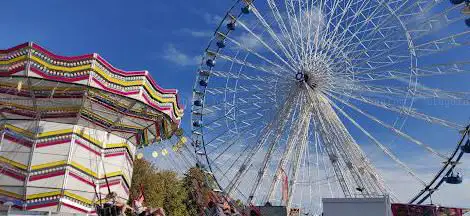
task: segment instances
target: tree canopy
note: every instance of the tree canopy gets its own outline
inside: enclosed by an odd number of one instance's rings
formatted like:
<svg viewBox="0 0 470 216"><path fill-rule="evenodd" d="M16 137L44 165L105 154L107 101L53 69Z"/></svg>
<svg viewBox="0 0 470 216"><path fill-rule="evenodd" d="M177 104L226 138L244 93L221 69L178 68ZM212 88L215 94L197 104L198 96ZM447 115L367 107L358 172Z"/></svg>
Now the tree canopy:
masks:
<svg viewBox="0 0 470 216"><path fill-rule="evenodd" d="M174 171L158 170L149 162L143 159L139 159L134 161L134 168L132 182L132 186L130 190L130 200L133 200L139 196L140 191L140 187L143 187L145 200L144 205L148 207L162 207L168 215L175 216L180 216L195 215L191 213L193 208L189 191L185 182L184 178L180 178Z"/></svg>

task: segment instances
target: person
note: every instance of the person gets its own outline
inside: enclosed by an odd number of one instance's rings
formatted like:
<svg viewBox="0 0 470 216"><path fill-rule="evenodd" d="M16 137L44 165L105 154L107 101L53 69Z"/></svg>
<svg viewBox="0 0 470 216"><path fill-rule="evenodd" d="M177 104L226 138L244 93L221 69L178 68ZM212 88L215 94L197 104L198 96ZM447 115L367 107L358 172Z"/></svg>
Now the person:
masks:
<svg viewBox="0 0 470 216"><path fill-rule="evenodd" d="M221 205L224 214L229 215L231 215L231 209L230 205L226 202L223 202L222 207Z"/></svg>
<svg viewBox="0 0 470 216"><path fill-rule="evenodd" d="M133 209L135 213L139 216L146 216L147 214L147 212L148 208L143 206L143 202L138 202L134 201L134 209Z"/></svg>
<svg viewBox="0 0 470 216"><path fill-rule="evenodd" d="M223 204L216 204L215 202L211 201L208 204L208 208L206 209L205 214L207 216L224 216L226 215L223 210Z"/></svg>
<svg viewBox="0 0 470 216"><path fill-rule="evenodd" d="M144 207L144 202L145 198L144 193L144 188L142 184L141 183L139 194L136 199L135 199L132 201L134 209L134 212L136 215L143 216L147 215L147 207Z"/></svg>
<svg viewBox="0 0 470 216"><path fill-rule="evenodd" d="M211 200L208 204L208 206L205 210L205 215L207 216L215 214L215 203L212 201Z"/></svg>
<svg viewBox="0 0 470 216"><path fill-rule="evenodd" d="M113 215L125 215L126 210L130 209L132 212L132 208L126 204L127 203L123 201L119 199L119 198L115 192L112 192L106 195L107 202L104 204L104 208L110 210L110 214Z"/></svg>

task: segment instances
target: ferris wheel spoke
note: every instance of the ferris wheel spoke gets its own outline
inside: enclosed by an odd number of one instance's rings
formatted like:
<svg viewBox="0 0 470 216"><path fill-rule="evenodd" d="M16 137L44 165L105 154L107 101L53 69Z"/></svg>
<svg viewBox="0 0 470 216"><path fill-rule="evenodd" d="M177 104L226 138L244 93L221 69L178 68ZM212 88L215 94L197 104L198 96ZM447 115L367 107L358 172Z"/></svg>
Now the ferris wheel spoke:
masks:
<svg viewBox="0 0 470 216"><path fill-rule="evenodd" d="M442 52L451 49L463 46L467 46L470 45L470 31L466 31L464 32L463 32L440 38L420 44L417 44L415 47L416 53L417 51L418 56L426 56L432 54Z"/></svg>
<svg viewBox="0 0 470 216"><path fill-rule="evenodd" d="M417 26L410 30L410 33L413 38L421 38L434 32L435 32L441 28L441 26L446 26L451 25L459 21L461 21L465 20L466 16L458 11L461 7L457 5L456 5L445 10L444 12L436 14L421 21L420 20L418 24L412 24ZM459 13L460 15L456 17L452 17L448 16L452 13Z"/></svg>
<svg viewBox="0 0 470 216"><path fill-rule="evenodd" d="M413 143L422 147L434 155L439 157L444 160L448 160L448 157L438 152L428 145L427 145L407 134L399 130L392 126L387 124L376 117L364 111L348 102L337 97L331 94L325 93L329 96L335 99L336 100L358 112L372 120L384 127L390 130L394 133L408 140Z"/></svg>
<svg viewBox="0 0 470 216"><path fill-rule="evenodd" d="M460 129L464 127L459 124L432 116L412 110L411 110L406 107L389 104L379 101L373 100L365 96L356 94L357 95L353 95L348 93L340 93L333 91L329 91L334 93L354 99L358 101L378 107L390 111L394 112L398 114L402 114L406 115L415 119L422 120L434 124L438 124L445 127L453 129Z"/></svg>
<svg viewBox="0 0 470 216"><path fill-rule="evenodd" d="M222 180L230 181L230 179L227 175L226 173L223 173L225 171L218 165L221 163L217 163L210 160L211 164L213 164L215 169L222 173L224 174L221 175L222 179L221 177ZM246 198L245 194L241 191L239 190L238 186L233 189L237 192L238 196L239 195L245 198Z"/></svg>
<svg viewBox="0 0 470 216"><path fill-rule="evenodd" d="M207 87L206 89L206 93L214 96L218 95L235 94L233 93L239 94L243 94L248 95L246 94L252 95L257 94L264 93L269 96L270 92L268 92L274 90L272 86L265 86L270 83L260 83L262 84L241 85L241 84L232 88L228 87Z"/></svg>
<svg viewBox="0 0 470 216"><path fill-rule="evenodd" d="M335 30L330 30L330 28L337 27L338 27L338 25L334 25L332 24L334 16L335 10L338 6L340 1L334 1L333 4L335 5L330 6L326 3L328 3L328 1L323 1L324 4L320 6L321 11L319 12L324 13L324 11L330 11L326 13L324 17L328 20L325 20L325 29L322 31L324 31L321 36L319 40L320 41L327 41L327 38L330 33Z"/></svg>
<svg viewBox="0 0 470 216"><path fill-rule="evenodd" d="M470 62L456 62L452 63L440 64L428 65L430 66L422 65L419 67L414 68L415 74L412 75L410 74L411 68L406 69L405 71L395 70L389 70L379 71L372 73L359 74L354 76L355 82L364 82L384 80L402 80L409 79L410 76L420 78L449 75L464 73L470 73Z"/></svg>
<svg viewBox="0 0 470 216"><path fill-rule="evenodd" d="M266 109L266 107L272 103L272 101L266 100L260 100L261 97L265 97L263 95L259 95L259 96L254 95L252 96L247 96L244 98L239 98L235 101L229 102L230 101L225 101L212 104L205 105L204 108L197 108L193 109L193 114L201 115L205 116L213 114L217 114L217 112L220 112L226 108L230 109L235 107L238 106L255 107L259 109Z"/></svg>
<svg viewBox="0 0 470 216"><path fill-rule="evenodd" d="M337 47L329 45L332 44L337 43L341 44L342 42L342 38L348 33L350 33L351 37L357 37L357 35L353 33L349 27L351 23L351 22L345 27L342 25L337 24L331 33L327 31L323 36L322 40L327 41L324 43L328 46L324 49L324 53L326 53L330 51L332 47ZM348 19L346 18L345 17L348 12L352 12L347 8L351 8L353 3L354 2L358 3L358 1L353 1L351 0L346 3L345 8L341 8L338 3L337 5L342 11L343 12L335 16L330 16L329 22L330 24L332 19L336 19L337 16L339 16L339 20L335 20L335 23L345 23L344 19ZM362 2L362 6L365 7L365 2ZM335 1L339 3L341 1ZM342 32L340 32L340 29L342 29ZM337 36L338 32L340 34ZM354 15L357 16L357 13ZM336 10L331 10L334 11ZM354 16L353 19L354 21Z"/></svg>
<svg viewBox="0 0 470 216"><path fill-rule="evenodd" d="M246 51L262 60L267 63L281 70L281 71L288 72L289 70L284 67L280 65L279 65L266 57L257 52L253 49L249 48L246 44L245 46L242 42L237 41L237 40L226 35L220 32L217 33L227 40L241 48ZM294 69L291 65L284 65L287 66L291 71L295 71L295 67Z"/></svg>
<svg viewBox="0 0 470 216"><path fill-rule="evenodd" d="M205 106L204 108L198 108L193 110L193 114L206 116L216 114L225 110L229 109L233 109L237 107L243 106L243 108L237 110L242 113L246 113L250 110L254 111L258 110L267 109L268 106L272 104L274 100L260 100L260 98L269 96L270 95L256 94L251 95L241 95L246 98L239 98L235 101L226 101L223 103L216 103L212 105Z"/></svg>
<svg viewBox="0 0 470 216"><path fill-rule="evenodd" d="M295 62L291 47L289 50L288 50L282 41L277 34L266 20L257 9L253 4L252 9L253 13L258 20L263 26L274 41L275 42L277 46L289 60L292 65ZM295 68L294 71L296 71Z"/></svg>
<svg viewBox="0 0 470 216"><path fill-rule="evenodd" d="M303 50L302 55L305 56L311 56L313 52L314 48L312 45L312 34L316 35L319 34L318 27L319 29L320 22L315 22L317 21L312 19L315 15L315 9L312 4L311 6L309 1L305 1L303 6L299 1L298 5L299 9L300 23L307 25L307 27L302 35L304 35L303 37L306 42L302 44ZM304 11L302 11L302 8L304 8ZM301 29L303 29L303 26L301 26Z"/></svg>
<svg viewBox="0 0 470 216"><path fill-rule="evenodd" d="M284 12L284 16L287 15L289 30L294 39L297 43L300 38L298 37L300 32L298 26L299 26L299 22L295 10L294 2L291 0L284 0L284 7L285 11ZM301 50L299 50L300 46L298 44L294 43L293 44L295 53L297 61L301 59Z"/></svg>
<svg viewBox="0 0 470 216"><path fill-rule="evenodd" d="M378 68L382 68L388 66L403 62L409 59L409 55L408 48L404 48L406 43L408 42L406 38L401 37L393 38L391 37L396 37L396 34L390 33L383 38L378 37L373 40L370 40L370 42L377 41L381 42L374 45L370 45L358 44L365 48L360 51L346 51L346 55L352 55L351 59L355 59L351 66L357 69L362 69L358 66L366 66L365 70L371 71ZM398 27L391 27L392 30ZM361 71L357 72L361 74ZM383 42L385 39L385 43Z"/></svg>
<svg viewBox="0 0 470 216"><path fill-rule="evenodd" d="M316 163L315 164L317 168L317 175L319 179L320 177L320 172L322 168L326 174L326 177L331 172L329 168L327 168L327 164L325 161L325 151L324 153L321 143L320 145L320 141L318 133L315 129L314 132L316 161ZM328 189L330 197L334 198L332 187L328 177L326 179L327 181ZM322 194L321 186L322 185L318 184L318 188L319 194ZM321 168L320 162L323 166ZM314 120L312 123L315 124ZM316 128L316 126L313 127Z"/></svg>
<svg viewBox="0 0 470 216"><path fill-rule="evenodd" d="M387 34L387 36L382 39L389 42L387 44L387 49L385 49L380 53L382 54L372 55L377 57L374 58L378 58L382 56L388 52L389 54L390 52L392 53L395 51L401 51L401 49L398 49L401 47L400 43L397 43L397 45L391 46L390 41L395 34ZM425 31L421 30L417 31L422 34L420 35L416 35L413 37L411 37L415 40L427 35L424 32L430 33L431 31L432 30ZM429 18L425 19L426 23L422 24L428 26L430 26L428 25L433 26L427 22L432 22L428 19ZM375 44L377 45L383 40L375 40L376 42ZM401 41L397 41L394 43L399 42ZM374 46L369 46L372 47L376 47ZM434 23L436 22L435 20Z"/></svg>
<svg viewBox="0 0 470 216"><path fill-rule="evenodd" d="M229 112L224 112L224 114L223 115L218 117L215 119L210 119L212 120L200 126L201 129L215 130L217 128L222 126L223 125L219 122L226 120L226 119L230 119L230 116L234 114L236 111L235 107L232 107Z"/></svg>
<svg viewBox="0 0 470 216"><path fill-rule="evenodd" d="M366 39L369 43L364 47L368 47L360 51L360 55L356 55L351 59L356 59L362 54L366 54L368 49L372 49L381 44L387 47L391 47L400 46L399 43L404 40L406 41L406 39L400 40L394 39L392 38L397 36L396 29L403 28L400 26L389 26L388 24L392 22L394 15L400 16L397 14L389 13L387 18L382 18L382 22L378 24L373 23L371 19L366 19L367 24L370 22L378 27L375 28L368 31L370 32L362 38L368 38L368 40ZM355 45L350 45L351 38L348 43L343 43L349 45L351 51L342 51L348 53L353 52L358 49L359 45L363 45L360 39ZM420 7L420 5L411 4L412 5L402 10L407 12L412 6L416 6ZM399 9L405 6L408 1L404 1L402 5L397 8ZM370 56L382 56L380 55L367 55ZM380 7L385 10L385 5L384 7ZM374 13L379 11L377 9ZM383 25L384 27L379 28ZM391 45L394 44L399 44L397 45ZM376 37L373 36L376 35Z"/></svg>
<svg viewBox="0 0 470 216"><path fill-rule="evenodd" d="M281 122L274 132L275 136L273 140L271 141L262 163L255 180L252 188L249 194L249 198L248 203L251 203L252 200L251 200L254 196L260 185L262 179L266 172L267 167L269 161L272 157L273 152L276 146L278 146L280 141L281 141L281 136L283 135L288 122L289 118L295 116L295 109L296 108L292 109L292 105L287 105L287 113L286 119L282 119L280 120ZM292 131L292 123L289 130L286 131Z"/></svg>
<svg viewBox="0 0 470 216"><path fill-rule="evenodd" d="M355 32L351 32L351 30L345 30L345 32L339 40L334 43L343 44L339 46L335 45L333 51L336 53L342 53L343 56L348 56L347 59L358 59L361 55L365 55L369 57L374 56L369 54L370 50L374 48L374 46L369 45L373 42L380 41L387 41L386 37L392 37L396 34L387 34L383 35L383 31L396 29L398 26L386 26L375 32L370 32L373 34L380 34L374 38L372 34L368 39L359 38L358 34L365 34L359 30ZM370 24L371 20L367 20L361 28L365 26L365 24ZM402 41L394 39L393 43L398 43ZM377 42L375 46L379 45L381 44ZM390 43L393 41L388 41ZM346 33L350 33L349 35Z"/></svg>
<svg viewBox="0 0 470 216"><path fill-rule="evenodd" d="M249 112L252 111L259 110L263 111L262 108L255 107L255 108L240 109L235 107L233 107L221 117L218 118L202 125L201 128L204 128L210 130L214 130L224 125L220 122L222 121L226 121L227 120L234 124L250 125L249 121L254 121L258 120L264 116L259 112ZM265 112L269 111L266 108ZM240 120L235 120L238 118ZM236 116L237 117L232 117L232 116Z"/></svg>
<svg viewBox="0 0 470 216"><path fill-rule="evenodd" d="M352 67L359 69L360 66L364 66L371 69L374 68L388 66L392 65L406 61L410 58L409 53L406 52L402 53L395 53L392 51L397 50L401 52L403 50L407 51L407 49L403 49L402 45L392 48L377 50L368 50L364 57L356 58L351 63ZM407 40L397 40L394 42L400 42L404 43Z"/></svg>
<svg viewBox="0 0 470 216"><path fill-rule="evenodd" d="M369 47L363 44L365 43L378 40L378 38L382 38L387 36L381 32L384 30L388 30L392 27L385 25L390 23L392 19L392 14L385 13L381 10L385 10L385 8L380 5L375 5L365 9L369 10L374 7L374 10L369 14L358 14L365 18L364 19L355 23L349 27L357 30L351 34L355 37L346 37L348 31L345 31L341 38L342 38L339 42L343 44L343 48L338 51L340 52L344 52L346 47L350 47L351 50L357 50L359 46ZM374 17L376 18L381 11L384 14L381 20L384 20L380 23L374 23ZM363 29L369 25L372 25L376 27L372 29ZM358 38L357 35L362 34L367 34L362 38ZM372 37L377 34L379 34L379 37ZM355 38L357 42L351 43ZM358 29L355 27L359 25Z"/></svg>
<svg viewBox="0 0 470 216"><path fill-rule="evenodd" d="M279 111L276 118L272 119L272 120L265 129L264 134L272 134L278 136L280 135L287 122L287 118L288 120L290 115L291 116L293 111L291 108L295 103L298 99L295 97L288 97L286 103ZM255 154L259 152L261 148L265 143L269 141L270 136L266 136L264 137L260 137L256 146L256 148L252 149L248 156L245 159L243 163L242 168L247 166L252 163L252 159ZM236 177L232 180L231 185L235 185L239 182L241 177L246 173L244 170L240 169L237 173ZM273 150L272 146L276 144L279 139L275 139L271 141L269 149ZM248 201L251 202L252 197L250 196ZM260 172L257 177L262 176ZM294 91L289 95L293 96ZM258 187L256 183L254 187ZM269 158L271 156L265 156Z"/></svg>
<svg viewBox="0 0 470 216"><path fill-rule="evenodd" d="M445 91L440 89L430 88L420 84L411 88L407 86L405 87L397 87L399 86L394 87L373 85L362 85L355 87L349 88L347 87L342 89L347 90L354 92L365 92L378 94L382 94L393 95L397 97L403 97L407 95L407 94L411 94L414 98L421 99L430 99L434 98L449 99L467 101L469 100L470 92L455 92ZM337 87L338 90L343 88ZM398 81L403 81L402 79Z"/></svg>
<svg viewBox="0 0 470 216"><path fill-rule="evenodd" d="M312 35L313 33L315 37L320 33L319 29L322 24L321 16L321 12L311 5L310 5L309 1L298 1L297 7L298 13L298 21L297 30L300 37L300 47L301 55L302 59L306 59L307 57L312 55L315 49L312 45L314 45ZM317 19L316 13L319 14Z"/></svg>
<svg viewBox="0 0 470 216"><path fill-rule="evenodd" d="M440 3L441 3L446 0L442 0L428 1L426 0L418 0L414 2L410 6L396 14L400 17L400 18L406 21L411 22L411 18L412 18L416 19L418 15L423 14L429 14L433 8L434 9Z"/></svg>
<svg viewBox="0 0 470 216"><path fill-rule="evenodd" d="M278 112L277 117L272 120L263 130L263 136L260 136L258 140L256 145L254 145L249 152L246 150L242 152L248 152L246 157L239 169L235 175L226 188L227 193L230 194L235 187L235 186L239 184L240 180L245 173L246 175L246 168L252 164L252 160L254 156L259 152L261 148L268 140L270 134L274 134L275 128L284 128L285 122L290 114L290 107L292 103L295 98L287 98L291 101L286 102L287 106L285 106ZM277 130L279 135L281 130ZM280 119L280 123L278 120L275 119Z"/></svg>
<svg viewBox="0 0 470 216"><path fill-rule="evenodd" d="M426 186L426 182L423 181L414 171L398 158L395 154L379 141L369 132L365 129L344 111L338 106L333 102L331 100L327 99L332 106L338 111L347 119L357 128L371 140L380 150L402 168L415 179L423 185Z"/></svg>
<svg viewBox="0 0 470 216"><path fill-rule="evenodd" d="M241 21L240 20L236 22L239 24L259 42L275 56L282 62L287 66L291 68L295 68L282 57L270 46L258 35L251 30L248 26ZM282 50L284 53L291 62L291 63L295 62L290 55L285 53L286 51L281 48L281 52ZM279 39L274 39L278 47L280 42L282 46L283 46ZM266 29L270 35L274 32L269 32L272 31L272 29L264 27L266 28Z"/></svg>
<svg viewBox="0 0 470 216"><path fill-rule="evenodd" d="M354 184L359 183L353 170L347 168L345 164L351 164L350 167L354 166L351 160L350 149L351 145L346 145L349 141L350 133L344 133L344 125L339 120L329 105L327 105L322 96L311 94L309 93L308 98L316 113L313 118L318 130L321 135L322 142L327 152L339 183L343 192L346 197L350 197L354 196L353 193Z"/></svg>
<svg viewBox="0 0 470 216"><path fill-rule="evenodd" d="M271 10L272 15L273 15L278 27L282 34L283 38L287 41L286 43L289 53L298 53L296 44L294 42L294 37L289 31L283 17L280 12L278 7L274 0L267 0L268 5Z"/></svg>
<svg viewBox="0 0 470 216"><path fill-rule="evenodd" d="M305 121L310 119L301 116L308 116L308 109L304 109L303 113L299 116L293 115L292 116L290 128L288 131L288 135L286 143L286 148L282 155L282 156L278 164L272 180L271 185L266 196L265 200L268 201L272 200L274 195L274 190L277 186L280 179L280 176L285 168L289 158L292 153L294 147L298 140L300 131L301 131L301 127L304 127ZM302 117L300 120L296 121L295 117Z"/></svg>
<svg viewBox="0 0 470 216"><path fill-rule="evenodd" d="M257 64L249 62L246 60L237 59L236 57L232 57L224 54L218 53L219 54L214 53L211 55L215 55L218 57L230 62L240 65L257 70L258 71L273 75L281 78L285 78L285 75L283 75L277 72L272 70L266 66L264 66Z"/></svg>
<svg viewBox="0 0 470 216"><path fill-rule="evenodd" d="M303 153L307 147L308 145L308 141L307 137L310 121L306 121L306 122L302 129L300 136L301 139L297 146L296 145L297 150L295 153L294 162L292 166L293 167L292 172L292 177L289 183L289 187L288 198L286 201L288 209L289 208L291 207L295 190L297 184L297 180L301 165L301 162L303 158ZM308 120L309 118L310 120L310 114L309 116Z"/></svg>
<svg viewBox="0 0 470 216"><path fill-rule="evenodd" d="M341 48L335 44L344 44L342 45L341 46L343 48L349 46L350 44L351 39L357 39L357 34L358 34L360 30L359 29L352 33L352 37L346 42L346 34L352 32L345 29L350 29L350 28L356 19L361 16L365 16L361 13L365 10L368 9L365 1L362 1L362 5L361 6L354 14L355 15L349 18L350 19L351 19L347 26L343 29L343 31L339 36L335 37L329 37L324 44L327 44L328 47L324 50L326 50L325 53L331 50L334 52L338 51ZM359 21L354 25L358 25L366 21ZM333 49L330 48L333 47Z"/></svg>
<svg viewBox="0 0 470 216"><path fill-rule="evenodd" d="M242 151L238 157L237 156L237 160L240 159L243 154L246 154L246 156L242 163L240 167L228 185L225 189L229 195L233 190L233 189L237 187L237 186L240 182L241 178L245 175L248 170L247 168L251 166L253 161L252 160L254 155L258 153L262 146L264 146L264 145L267 140L267 136L272 135L272 131L268 130L262 138L258 140L257 144L252 147L249 151ZM251 197L247 198L251 200ZM228 168L227 172L230 170ZM248 145L247 148L249 147Z"/></svg>
<svg viewBox="0 0 470 216"><path fill-rule="evenodd" d="M221 153L216 154L213 160L214 162L218 160L224 153L228 151L236 144L241 140L243 139L248 140L255 137L256 136L253 132L263 129L263 125L261 125L257 127L247 127L246 130L241 131L237 133L234 133L234 136L230 136L230 139L226 139L227 141L224 140L223 142L216 146L212 152L207 153L211 155L216 153L216 149L217 150L221 148L224 147L222 151L219 152ZM246 136L246 134L250 135L251 136ZM227 144L225 147L223 145Z"/></svg>
<svg viewBox="0 0 470 216"><path fill-rule="evenodd" d="M251 75L243 73L236 72L222 71L212 71L210 75L218 78L222 78L230 80L241 80L253 82L259 82L263 83L274 82L287 82L283 79L279 79L278 77L274 76Z"/></svg>

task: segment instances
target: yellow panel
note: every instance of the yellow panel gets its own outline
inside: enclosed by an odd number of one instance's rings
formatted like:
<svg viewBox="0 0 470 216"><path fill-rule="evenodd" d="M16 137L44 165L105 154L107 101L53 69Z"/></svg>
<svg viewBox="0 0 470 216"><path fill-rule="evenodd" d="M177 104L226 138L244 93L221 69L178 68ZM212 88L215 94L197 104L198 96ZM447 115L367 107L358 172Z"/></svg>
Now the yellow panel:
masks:
<svg viewBox="0 0 470 216"><path fill-rule="evenodd" d="M91 69L91 64L87 65L78 66L74 67L66 67L53 65L46 62L36 56L33 56L30 58L38 63L43 65L49 69L60 71L69 72L80 71L84 70Z"/></svg>
<svg viewBox="0 0 470 216"><path fill-rule="evenodd" d="M32 166L31 169L34 170L42 169L52 167L63 165L66 165L67 163L67 161L63 160L64 161L59 161L43 164Z"/></svg>
<svg viewBox="0 0 470 216"><path fill-rule="evenodd" d="M36 199L46 197L55 196L60 195L60 189L59 191L55 191L42 193L27 195L27 199L29 200L32 199Z"/></svg>
<svg viewBox="0 0 470 216"><path fill-rule="evenodd" d="M0 161L13 166L24 170L27 169L27 166L23 164L17 162L6 158L1 156L0 157Z"/></svg>
<svg viewBox="0 0 470 216"><path fill-rule="evenodd" d="M8 60L6 60L0 61L0 65L7 65L18 62L22 60L25 60L26 59L26 55L24 55Z"/></svg>
<svg viewBox="0 0 470 216"><path fill-rule="evenodd" d="M24 196L14 193L4 190L0 189L0 194L3 195L16 198L18 199L22 199L23 197Z"/></svg>
<svg viewBox="0 0 470 216"><path fill-rule="evenodd" d="M68 191L65 191L64 194L66 196L68 196L74 199L78 200L87 204L90 205L93 203L92 201L76 194L74 194Z"/></svg>

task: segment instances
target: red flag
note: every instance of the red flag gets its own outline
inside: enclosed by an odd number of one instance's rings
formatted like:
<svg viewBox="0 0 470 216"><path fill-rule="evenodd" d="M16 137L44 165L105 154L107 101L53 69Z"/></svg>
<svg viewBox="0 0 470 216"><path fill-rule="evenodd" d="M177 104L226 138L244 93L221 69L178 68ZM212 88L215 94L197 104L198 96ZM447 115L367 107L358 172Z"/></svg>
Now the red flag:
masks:
<svg viewBox="0 0 470 216"><path fill-rule="evenodd" d="M287 202L288 196L288 177L284 170L282 168L280 169L283 175L282 193L283 200Z"/></svg>

